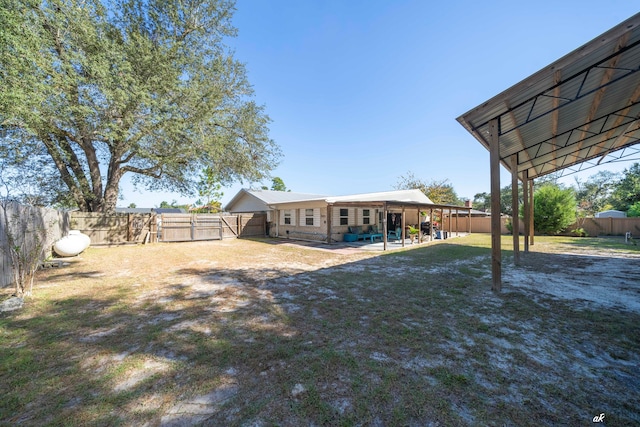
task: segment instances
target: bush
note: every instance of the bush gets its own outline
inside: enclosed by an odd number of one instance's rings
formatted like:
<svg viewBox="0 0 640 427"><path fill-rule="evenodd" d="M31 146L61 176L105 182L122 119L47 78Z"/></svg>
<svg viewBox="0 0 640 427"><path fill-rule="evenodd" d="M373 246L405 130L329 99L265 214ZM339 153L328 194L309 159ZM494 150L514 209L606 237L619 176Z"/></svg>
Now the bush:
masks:
<svg viewBox="0 0 640 427"><path fill-rule="evenodd" d="M571 230L571 233L578 237L588 237L589 235L587 231L583 228L582 227Z"/></svg>
<svg viewBox="0 0 640 427"><path fill-rule="evenodd" d="M536 232L546 234L557 234L576 221L576 209L577 205L575 197L574 190L570 188L566 189L561 188L554 184L545 184L535 192L534 203L534 227Z"/></svg>
<svg viewBox="0 0 640 427"><path fill-rule="evenodd" d="M627 216L630 217L640 217L640 201L639 201L630 206L627 212Z"/></svg>

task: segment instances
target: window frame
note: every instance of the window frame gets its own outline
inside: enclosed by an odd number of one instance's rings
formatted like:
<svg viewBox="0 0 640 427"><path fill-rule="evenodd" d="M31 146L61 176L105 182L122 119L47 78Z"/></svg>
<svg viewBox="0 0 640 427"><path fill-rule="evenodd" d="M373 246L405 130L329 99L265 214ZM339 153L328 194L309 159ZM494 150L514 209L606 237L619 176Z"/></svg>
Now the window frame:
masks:
<svg viewBox="0 0 640 427"><path fill-rule="evenodd" d="M348 208L339 208L339 222L341 226L347 225L348 227L349 217L349 212ZM345 212L344 216L343 212Z"/></svg>
<svg viewBox="0 0 640 427"><path fill-rule="evenodd" d="M371 209L362 209L362 221L363 225L370 225L371 223ZM366 211L366 216L365 214Z"/></svg>
<svg viewBox="0 0 640 427"><path fill-rule="evenodd" d="M306 208L305 211L305 225L308 226L315 226L314 219L315 215L314 214L314 209L312 208ZM310 220L310 224L309 222Z"/></svg>

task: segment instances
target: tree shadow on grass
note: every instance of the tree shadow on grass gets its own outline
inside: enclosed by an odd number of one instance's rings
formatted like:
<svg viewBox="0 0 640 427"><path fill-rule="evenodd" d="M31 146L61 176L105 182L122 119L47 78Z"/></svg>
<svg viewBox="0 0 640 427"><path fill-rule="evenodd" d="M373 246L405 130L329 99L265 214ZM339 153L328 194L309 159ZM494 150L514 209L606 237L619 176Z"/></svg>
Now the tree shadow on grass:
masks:
<svg viewBox="0 0 640 427"><path fill-rule="evenodd" d="M325 268L265 267L249 263L240 268L208 266L179 268L170 280L121 294L107 293L43 301L21 313L0 318L0 379L9 390L0 404L1 423L33 425L81 424L230 425L257 424L302 425L374 424L393 425L438 423L452 425L503 424L578 424L604 411L610 421L630 424L640 419L636 403L640 399L638 363L640 315L572 306L570 302L512 289L499 295L490 291L490 249L456 242L412 249ZM96 278L96 286L109 284L109 277ZM550 259L563 263L566 259L550 254Z"/></svg>
<svg viewBox="0 0 640 427"><path fill-rule="evenodd" d="M278 327L261 327L261 323L278 322L273 310L248 289L242 296L249 304L238 301L237 307L210 301L214 294L187 285L172 285L165 288L162 293L135 300L111 296L74 297L37 304L39 309L0 318L0 327L5 331L0 348L0 358L3 362L0 377L9 391L0 405L0 423L35 425L138 424L151 418L165 425L190 425L199 423L220 410L237 391L237 381L233 367L249 356L271 360L269 348L278 353L279 347L288 346L288 339ZM253 347L268 341L259 353Z"/></svg>

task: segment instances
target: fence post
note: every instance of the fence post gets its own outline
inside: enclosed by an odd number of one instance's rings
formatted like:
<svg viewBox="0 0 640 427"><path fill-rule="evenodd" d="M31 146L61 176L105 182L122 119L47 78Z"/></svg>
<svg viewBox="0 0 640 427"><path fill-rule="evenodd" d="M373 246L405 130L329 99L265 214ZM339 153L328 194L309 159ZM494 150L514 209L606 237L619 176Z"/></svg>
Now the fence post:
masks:
<svg viewBox="0 0 640 427"><path fill-rule="evenodd" d="M128 213L127 216L127 232L126 241L130 243L133 232L132 234L132 220L131 213Z"/></svg>
<svg viewBox="0 0 640 427"><path fill-rule="evenodd" d="M150 242L151 243L155 243L157 240L157 231L156 216L155 212L148 215L150 215L149 222Z"/></svg>

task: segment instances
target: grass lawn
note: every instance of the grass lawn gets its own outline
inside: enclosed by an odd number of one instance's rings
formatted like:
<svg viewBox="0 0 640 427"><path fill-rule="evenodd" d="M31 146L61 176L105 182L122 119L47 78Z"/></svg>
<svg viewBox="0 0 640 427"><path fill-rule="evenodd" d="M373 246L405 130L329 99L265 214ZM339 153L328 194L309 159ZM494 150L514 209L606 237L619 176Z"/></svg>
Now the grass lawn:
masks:
<svg viewBox="0 0 640 427"><path fill-rule="evenodd" d="M613 239L539 237L519 267L512 267L509 235L503 238L503 293L491 292L490 235L474 235L388 253L342 253L269 240L237 240L88 249L67 266L40 271L33 293L21 311L0 314L0 425L98 425L331 426L591 425L594 417L604 413L604 425L639 425L640 415L640 250ZM4 289L0 298L9 297L11 289Z"/></svg>

